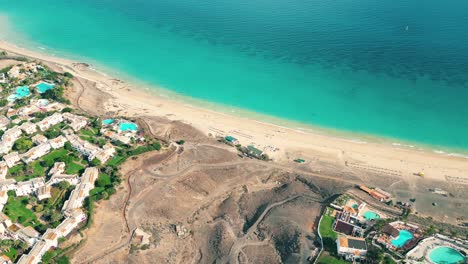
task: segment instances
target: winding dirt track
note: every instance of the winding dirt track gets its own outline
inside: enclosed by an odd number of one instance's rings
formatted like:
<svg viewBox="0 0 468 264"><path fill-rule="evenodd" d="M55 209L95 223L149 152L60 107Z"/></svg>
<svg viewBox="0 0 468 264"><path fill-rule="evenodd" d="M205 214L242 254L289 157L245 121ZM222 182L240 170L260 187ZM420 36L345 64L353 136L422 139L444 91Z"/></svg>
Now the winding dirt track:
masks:
<svg viewBox="0 0 468 264"><path fill-rule="evenodd" d="M342 179L337 176L332 176L319 174L296 169L292 169L282 165L255 160L237 160L235 161L226 162L215 164L205 163L193 164L175 173L163 174L156 173L148 169L143 169L144 173L149 175L153 178L172 182L189 173L196 170L224 168L234 167L249 164L260 165L269 169L277 169L293 173L332 180L338 180L342 182L346 182L352 184L359 184L362 182ZM128 189L128 193L125 199L122 211L122 217L125 223L128 237L118 244L106 250L100 254L82 262L85 263L91 263L96 261L103 257L119 250L129 245L131 237L130 238L131 230L127 214L130 200L132 198L132 205L136 205L142 198L146 192L153 187L149 186L140 192L136 197L132 197L132 186L131 177L140 169L137 169L127 172L128 176L125 182ZM244 247L256 242L249 239L252 233L256 230L259 223L261 222L271 209L284 204L304 195L296 195L277 202L270 205L265 209L257 220L249 229L245 235L237 240L231 249L229 255L230 263L238 263L238 257ZM161 163L169 159L179 152L177 147L173 152L160 162ZM321 201L317 200L317 202L323 202ZM317 199L315 196L313 199Z"/></svg>
<svg viewBox="0 0 468 264"><path fill-rule="evenodd" d="M357 180L348 180L340 178L340 176L333 176L305 171L298 169L293 169L282 165L255 160L240 160L236 161L225 162L216 164L209 164L203 163L193 164L177 172L169 174L158 174L151 171L145 171L153 177L159 179L177 177L183 175L187 173L195 170L206 169L211 169L236 166L248 164L252 164L261 165L267 168L273 169L277 169L285 171L291 173L296 173L296 174L332 180L339 180L339 181L355 185L358 184L362 184L362 182Z"/></svg>
<svg viewBox="0 0 468 264"><path fill-rule="evenodd" d="M255 230L257 230L258 224L262 222L265 217L270 211L272 209L278 206L280 206L286 203L303 196L304 195L297 195L290 197L274 203L270 204L262 213L251 227L247 231L241 238L237 238L233 246L231 247L229 255L229 263L233 264L235 263L239 263L239 255L244 247L251 245L263 245L265 241L254 241L250 240L250 237ZM322 202L321 200L317 202Z"/></svg>

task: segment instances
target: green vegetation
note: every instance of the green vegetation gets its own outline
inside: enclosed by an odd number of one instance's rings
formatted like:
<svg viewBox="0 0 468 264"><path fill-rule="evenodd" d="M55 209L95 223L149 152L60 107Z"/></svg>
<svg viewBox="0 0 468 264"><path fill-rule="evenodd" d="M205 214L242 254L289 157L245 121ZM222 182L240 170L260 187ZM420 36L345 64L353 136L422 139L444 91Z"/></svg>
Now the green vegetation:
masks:
<svg viewBox="0 0 468 264"><path fill-rule="evenodd" d="M322 254L317 262L319 264L348 264L351 263L337 258L333 256L327 255Z"/></svg>
<svg viewBox="0 0 468 264"><path fill-rule="evenodd" d="M338 236L336 232L333 229L334 216L331 215L334 210L327 206L320 222L319 229L320 234L322 237L324 251L320 257L318 263L329 263L333 264L348 263L341 260L337 255L337 249L336 240Z"/></svg>
<svg viewBox="0 0 468 264"><path fill-rule="evenodd" d="M24 168L24 164L19 164L9 170L13 170L16 166L17 168L18 166L19 172L15 172L20 175L16 177L15 176L15 180L19 182L22 181L26 181L35 178L43 176L45 173L45 171L43 167L40 163L40 161L34 161L26 166L26 168Z"/></svg>
<svg viewBox="0 0 468 264"><path fill-rule="evenodd" d="M14 177L18 176L23 175L23 173L25 169L25 165L22 163L17 165L16 165L12 167L8 170L8 173L10 177Z"/></svg>
<svg viewBox="0 0 468 264"><path fill-rule="evenodd" d="M51 127L46 131L42 134L49 139L52 139L57 137L61 135L63 130L65 126L65 124L61 123L58 124Z"/></svg>
<svg viewBox="0 0 468 264"><path fill-rule="evenodd" d="M66 264L70 263L70 261L68 257L62 254L68 249L55 248L55 249L47 251L43 256L42 259L42 263L47 264L51 263L58 264Z"/></svg>
<svg viewBox="0 0 468 264"><path fill-rule="evenodd" d="M65 161L64 160L68 153L64 148L62 148L53 151L42 157L42 160L44 164L48 167L52 167L53 166L55 162L61 161Z"/></svg>
<svg viewBox="0 0 468 264"><path fill-rule="evenodd" d="M7 256L14 262L16 262L17 258L21 255L28 249L28 245L20 240L4 239L0 240L0 250L3 254Z"/></svg>
<svg viewBox="0 0 468 264"><path fill-rule="evenodd" d="M13 222L17 222L25 226L30 226L35 227L40 224L35 214L31 210L26 207L29 203L29 197L16 197L15 193L11 191L8 192L9 197L3 211Z"/></svg>
<svg viewBox="0 0 468 264"><path fill-rule="evenodd" d="M64 76L70 79L74 77L71 73L67 72L66 73L65 71Z"/></svg>
<svg viewBox="0 0 468 264"><path fill-rule="evenodd" d="M110 166L118 166L122 164L124 161L125 163L126 158L122 156L118 155L114 156L110 161L109 160L107 164Z"/></svg>
<svg viewBox="0 0 468 264"><path fill-rule="evenodd" d="M8 100L5 99L1 99L0 102L0 107L3 107L7 105L8 104Z"/></svg>
<svg viewBox="0 0 468 264"><path fill-rule="evenodd" d="M82 228L88 228L92 222L95 202L102 199L107 199L116 192L116 188L122 180L118 167L129 158L149 151L160 150L161 146L159 142L148 138L143 143L137 142L133 137L130 145L115 142L111 142L117 149L117 155L106 164L102 164L97 158L90 161L74 150L70 143L66 143L64 148L54 150L40 158L28 164L21 163L8 170L8 177L13 178L19 182L46 176L46 180L50 178L46 174L56 162L65 162L65 174L80 174L89 166L96 166L100 172L99 176L95 183L95 188L90 191L90 195L86 200L83 208L87 214L87 221ZM75 187L64 181L51 186L51 198L38 201L36 195L30 195L26 197L16 197L15 192L9 192L9 197L3 211L13 221L26 226L30 226L43 233L49 228L56 228L64 219L61 209ZM31 89L32 95L23 99L15 100L14 109L29 104L31 99L41 98L68 104L69 102L64 96L64 89L68 86L73 75L69 73L60 74L51 70L46 65L36 73L28 72L29 77L24 80L10 79L8 84L1 84L3 89L0 93L3 99L18 85L31 85L41 80L49 80L55 84L55 88L49 90L39 95L35 89ZM81 138L101 147L108 144L108 140L100 134L101 122L99 118L88 116L90 123L87 127L77 133ZM14 261L23 254L27 253L28 247L15 241L3 240L0 243L0 250ZM66 249L57 248L46 253L42 259L42 263L69 263L69 259L65 255ZM69 128L65 121L39 133L50 139L55 138L63 134L64 130ZM34 145L29 136L18 139L14 144L13 149L21 153L28 151ZM31 122L36 123L53 114L53 112L38 112L33 114L33 118ZM62 112L73 112L80 113L70 107L65 107ZM8 100L2 99L0 103L0 107L8 105ZM21 124L21 122L8 124L10 128ZM17 116L13 116L9 119L19 121ZM178 144L184 144L185 140L179 140ZM6 72L9 68L0 70ZM1 136L4 131L0 131ZM60 242L64 242L64 237Z"/></svg>
<svg viewBox="0 0 468 264"><path fill-rule="evenodd" d="M105 187L112 186L112 182L110 176L106 174L101 174L97 180L96 181L96 186L99 187Z"/></svg>
<svg viewBox="0 0 468 264"><path fill-rule="evenodd" d="M70 103L69 100L64 97L64 88L61 86L57 86L53 89L47 90L47 91L42 94L41 93L41 98L46 99L52 100L63 103L68 104Z"/></svg>
<svg viewBox="0 0 468 264"><path fill-rule="evenodd" d="M397 264L397 262L396 262L391 258L389 256L385 256L383 260L383 264Z"/></svg>
<svg viewBox="0 0 468 264"><path fill-rule="evenodd" d="M329 237L335 240L337 239L337 233L334 231L332 226L334 221L334 217L327 215L323 215L322 219L320 223L319 229L320 233L323 238L328 237Z"/></svg>
<svg viewBox="0 0 468 264"><path fill-rule="evenodd" d="M66 163L66 168L65 173L68 174L81 174L85 169L85 167L80 164L73 162Z"/></svg>
<svg viewBox="0 0 468 264"><path fill-rule="evenodd" d="M2 252L12 260L16 259L18 255L18 251L15 249L16 248L10 247L8 251L6 251Z"/></svg>
<svg viewBox="0 0 468 264"><path fill-rule="evenodd" d="M33 142L29 139L24 137L19 139L14 143L13 148L13 150L16 150L20 152L20 153L24 153L25 152L31 148L32 148L33 144Z"/></svg>

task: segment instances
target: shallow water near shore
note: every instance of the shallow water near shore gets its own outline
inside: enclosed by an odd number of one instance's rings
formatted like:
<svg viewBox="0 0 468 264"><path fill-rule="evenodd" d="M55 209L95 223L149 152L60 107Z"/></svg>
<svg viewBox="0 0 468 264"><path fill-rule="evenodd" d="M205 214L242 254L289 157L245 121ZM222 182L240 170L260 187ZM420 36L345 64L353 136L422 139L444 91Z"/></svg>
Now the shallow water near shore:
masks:
<svg viewBox="0 0 468 264"><path fill-rule="evenodd" d="M183 95L220 104L227 107L240 108L297 122L361 134L372 134L442 148L468 150L468 45L468 33L465 29L468 19L464 11L468 6L464 0L452 1L450 5L418 1L393 1L375 2L366 0L358 5L354 2L344 0L332 1L222 1L165 0L159 1L139 0L97 1L19 0L0 6L0 12L8 17L10 30L0 35L11 43L15 40L62 55L97 62L118 72Z"/></svg>

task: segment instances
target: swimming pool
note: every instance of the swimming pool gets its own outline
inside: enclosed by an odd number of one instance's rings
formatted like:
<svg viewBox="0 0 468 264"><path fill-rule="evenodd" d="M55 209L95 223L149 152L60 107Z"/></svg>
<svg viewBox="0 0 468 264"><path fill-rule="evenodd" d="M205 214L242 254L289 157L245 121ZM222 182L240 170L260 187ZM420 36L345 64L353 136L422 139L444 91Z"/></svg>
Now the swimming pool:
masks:
<svg viewBox="0 0 468 264"><path fill-rule="evenodd" d="M400 230L399 232L399 236L391 241L391 244L396 247L399 248L403 247L407 242L413 238L413 234L410 232L406 230Z"/></svg>
<svg viewBox="0 0 468 264"><path fill-rule="evenodd" d="M465 259L463 255L461 253L454 249L450 247L438 247L430 251L429 258L431 261L437 264L449 264L464 263Z"/></svg>
<svg viewBox="0 0 468 264"><path fill-rule="evenodd" d="M39 93L43 93L47 91L48 90L52 89L56 86L53 84L51 84L46 82L43 82L39 83L36 87Z"/></svg>
<svg viewBox="0 0 468 264"><path fill-rule="evenodd" d="M19 86L18 88L17 86L15 93L7 97L7 100L10 102L12 102L18 99L20 99L30 95L30 93L29 86Z"/></svg>
<svg viewBox="0 0 468 264"><path fill-rule="evenodd" d="M109 125L113 123L114 121L114 119L106 119L102 121L102 124L105 125Z"/></svg>
<svg viewBox="0 0 468 264"><path fill-rule="evenodd" d="M136 131L138 128L136 124L132 123L122 123L124 122L120 123L119 129L122 131Z"/></svg>
<svg viewBox="0 0 468 264"><path fill-rule="evenodd" d="M376 219L379 219L380 217L380 215L372 211L368 211L363 214L364 218L368 221Z"/></svg>

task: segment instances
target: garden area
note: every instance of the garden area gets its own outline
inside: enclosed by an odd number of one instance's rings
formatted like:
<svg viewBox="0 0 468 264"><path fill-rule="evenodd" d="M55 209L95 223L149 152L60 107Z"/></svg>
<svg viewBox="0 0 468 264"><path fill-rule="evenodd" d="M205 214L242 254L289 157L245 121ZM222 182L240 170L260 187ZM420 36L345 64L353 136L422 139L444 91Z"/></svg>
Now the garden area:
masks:
<svg viewBox="0 0 468 264"><path fill-rule="evenodd" d="M336 232L333 229L333 223L335 219L332 213L335 210L327 206L320 222L319 229L320 234L322 238L324 250L320 256L317 263L328 264L337 264L348 263L345 261L340 259L337 255L337 249L336 240L338 236Z"/></svg>
<svg viewBox="0 0 468 264"><path fill-rule="evenodd" d="M29 201L29 197L17 197L13 191L8 191L8 200L4 207L3 212L10 218L12 222L17 222L24 226L30 226L36 228L40 223L37 217L32 210L28 208Z"/></svg>

